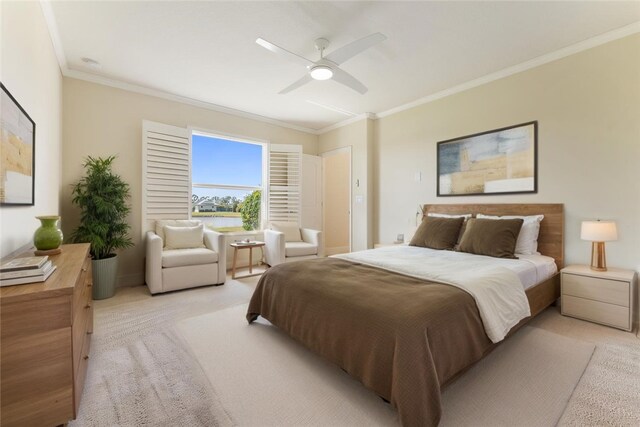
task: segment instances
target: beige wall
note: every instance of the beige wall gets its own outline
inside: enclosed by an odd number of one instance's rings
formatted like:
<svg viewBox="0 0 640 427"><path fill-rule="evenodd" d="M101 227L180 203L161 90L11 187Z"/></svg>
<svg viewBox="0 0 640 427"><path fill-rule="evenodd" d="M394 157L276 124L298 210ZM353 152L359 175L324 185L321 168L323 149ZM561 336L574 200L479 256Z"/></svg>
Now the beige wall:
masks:
<svg viewBox="0 0 640 427"><path fill-rule="evenodd" d="M143 281L144 254L140 228L141 218L141 160L142 123L143 119L184 127L190 126L240 136L262 139L281 144L301 144L305 154L317 154L317 136L274 125L163 99L69 78L65 78L63 103L64 109L64 133L61 205L63 218L63 232L68 233L77 226L79 210L71 204L70 187L83 173L82 162L87 155L98 156L118 155L114 168L131 186L131 197L132 213L129 221L132 226L131 234L136 246L123 252L120 269L121 284L137 284Z"/></svg>
<svg viewBox="0 0 640 427"><path fill-rule="evenodd" d="M373 175L371 158L373 142L373 126L370 119L364 119L330 131L319 136L318 152L322 153L344 147L352 147L352 227L352 250L357 251L372 247L372 240L373 210L372 197L373 193L372 180Z"/></svg>
<svg viewBox="0 0 640 427"><path fill-rule="evenodd" d="M375 124L375 167L377 171L375 186L375 240L389 243L415 223L416 204L421 203L565 203L565 259L567 263L590 263L590 243L580 240L580 224L582 220L601 218L618 221L619 240L607 244L608 265L640 270L640 35L633 35L491 83L380 119ZM539 124L538 145L538 194L436 198L436 142L518 123L537 120ZM422 182L415 181L416 172L422 172Z"/></svg>
<svg viewBox="0 0 640 427"><path fill-rule="evenodd" d="M342 149L324 154L322 158L323 176L323 222L325 253L329 255L340 253L349 252L350 238L350 179L351 154L349 149Z"/></svg>
<svg viewBox="0 0 640 427"><path fill-rule="evenodd" d="M4 206L0 208L0 256L4 256L32 242L33 233L40 224L35 215L59 214L59 192L61 161L62 78L39 2L0 2L1 21L0 52L0 80L30 116L36 124L35 167L35 205L27 207L17 206Z"/></svg>

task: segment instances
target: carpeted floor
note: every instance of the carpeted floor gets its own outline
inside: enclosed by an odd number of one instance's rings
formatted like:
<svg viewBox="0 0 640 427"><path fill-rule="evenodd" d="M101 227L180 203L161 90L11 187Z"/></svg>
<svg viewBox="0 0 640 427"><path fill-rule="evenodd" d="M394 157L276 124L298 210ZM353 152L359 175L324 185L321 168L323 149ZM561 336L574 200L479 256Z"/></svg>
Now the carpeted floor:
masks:
<svg viewBox="0 0 640 427"><path fill-rule="evenodd" d="M175 325L179 320L245 303L250 297L257 281L255 277L241 280L228 280L224 286L202 288L151 296L146 287L121 288L112 299L94 301L94 325L88 371L78 418L69 426L222 426L233 425L224 415L224 409L219 406L206 377L175 330Z"/></svg>
<svg viewBox="0 0 640 427"><path fill-rule="evenodd" d="M95 301L95 326L88 374L78 419L69 425L76 426L192 425L213 426L247 425L237 414L247 414L250 410L238 412L235 408L243 403L240 399L231 410L226 401L229 393L211 384L206 373L206 363L200 363L176 326L180 321L247 303L258 277L238 280L228 280L224 286L202 288L151 297L145 287L119 289L117 295L109 300ZM551 308L532 321L529 326L569 338L595 344L597 347L562 416L559 425L636 425L640 417L640 340L633 334L559 315L557 308ZM199 342L214 342L216 347L233 347L238 341L233 334L227 333L224 338L212 341L210 336L196 337ZM526 381L520 390L516 387L511 397L523 404L529 394ZM383 404L384 409L376 415L376 421L395 420L395 413ZM442 424L465 425L449 415L462 413L445 406L446 414ZM362 402L352 395L343 404L358 416L358 407ZM266 373L271 369L262 358L253 357L254 363ZM483 414L482 399L476 402L478 416ZM268 394L264 401L284 405ZM379 405L380 401L365 390L367 398ZM333 425L355 424L337 418ZM364 387L347 377L350 387ZM229 384L243 384L233 378L226 378ZM457 382L445 391L445 397L455 389ZM285 419L280 419L278 425L292 425ZM464 375L460 380L470 381L471 376ZM309 371L302 371L302 378L310 375ZM305 348L298 350L311 358ZM321 407L325 402L312 402ZM310 417L306 425L314 424Z"/></svg>
<svg viewBox="0 0 640 427"><path fill-rule="evenodd" d="M244 319L246 305L179 321L178 329L193 351L224 407L238 425L259 426L323 426L334 425L357 426L398 426L397 418L388 405L344 372L313 354L261 318L259 324L248 325ZM484 359L444 391L443 398L444 415L441 426L554 426L560 418L594 351L594 345L535 328L526 327Z"/></svg>

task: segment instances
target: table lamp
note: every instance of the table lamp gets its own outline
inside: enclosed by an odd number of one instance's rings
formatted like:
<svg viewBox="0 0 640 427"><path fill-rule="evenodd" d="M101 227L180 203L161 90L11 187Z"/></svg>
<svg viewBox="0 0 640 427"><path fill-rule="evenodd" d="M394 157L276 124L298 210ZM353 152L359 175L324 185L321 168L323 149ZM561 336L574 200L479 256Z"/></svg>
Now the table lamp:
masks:
<svg viewBox="0 0 640 427"><path fill-rule="evenodd" d="M604 221L598 220L596 221L583 221L581 228L581 240L592 241L591 269L598 271L607 271L606 265L605 244L604 242L617 240L617 232L616 223L613 221Z"/></svg>

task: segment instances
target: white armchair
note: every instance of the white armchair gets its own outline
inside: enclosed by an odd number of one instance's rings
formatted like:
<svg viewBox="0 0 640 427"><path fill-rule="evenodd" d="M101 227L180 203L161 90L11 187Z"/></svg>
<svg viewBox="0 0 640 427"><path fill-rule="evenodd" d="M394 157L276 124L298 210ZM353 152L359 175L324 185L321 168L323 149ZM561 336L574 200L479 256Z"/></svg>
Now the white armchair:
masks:
<svg viewBox="0 0 640 427"><path fill-rule="evenodd" d="M266 264L273 266L286 262L316 258L324 256L322 232L317 230L298 228L297 224L279 223L272 223L269 229L264 230Z"/></svg>
<svg viewBox="0 0 640 427"><path fill-rule="evenodd" d="M178 227L192 227L200 225L200 221L178 220L164 220L156 222L156 231L147 231L146 238L146 282L152 294L200 286L223 284L226 279L226 247L223 234L210 230L204 229L202 241L198 247L180 248L175 249L166 247L165 226Z"/></svg>

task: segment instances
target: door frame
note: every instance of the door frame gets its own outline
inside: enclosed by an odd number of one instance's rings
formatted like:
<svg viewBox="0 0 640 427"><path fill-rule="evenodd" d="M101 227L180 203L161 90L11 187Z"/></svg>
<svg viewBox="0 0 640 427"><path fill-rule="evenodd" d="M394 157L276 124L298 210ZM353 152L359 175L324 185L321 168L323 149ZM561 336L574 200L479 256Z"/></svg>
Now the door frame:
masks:
<svg viewBox="0 0 640 427"><path fill-rule="evenodd" d="M348 222L349 226L349 252L352 252L352 243L353 239L352 234L353 227L352 226L352 212L353 208L352 191L353 193L352 184L352 172L353 168L352 151L352 145L347 146L330 150L320 153L319 156L323 159L343 152L347 152L349 156L349 177L348 179L349 201ZM326 229L325 224L324 205L326 199L324 195L325 188L324 181L326 175L324 162L323 160L321 165L322 175L322 217L323 229ZM326 253L326 255L331 255L333 254Z"/></svg>

